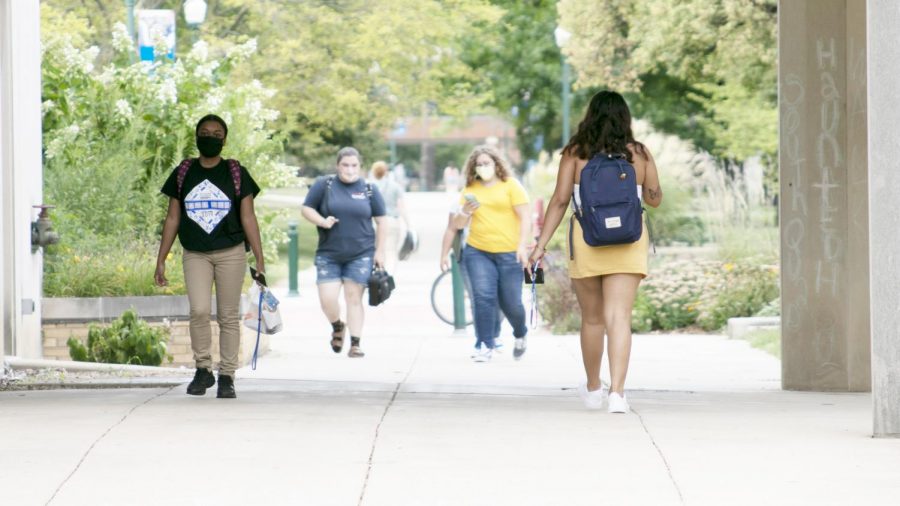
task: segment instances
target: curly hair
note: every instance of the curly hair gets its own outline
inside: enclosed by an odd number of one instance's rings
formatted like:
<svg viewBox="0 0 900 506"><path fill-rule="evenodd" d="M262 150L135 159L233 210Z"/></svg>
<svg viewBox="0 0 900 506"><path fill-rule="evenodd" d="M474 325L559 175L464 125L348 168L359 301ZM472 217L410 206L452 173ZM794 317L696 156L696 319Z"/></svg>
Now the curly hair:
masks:
<svg viewBox="0 0 900 506"><path fill-rule="evenodd" d="M495 175L502 181L506 181L512 174L507 162L500 152L496 148L486 145L481 145L474 148L469 156L465 165L466 187L473 184L477 176L475 171L476 161L479 155L486 154L493 159L495 166Z"/></svg>
<svg viewBox="0 0 900 506"><path fill-rule="evenodd" d="M636 152L647 158L645 147L634 139L631 126L632 120L631 113L623 96L613 91L601 91L593 96L583 119L580 123L576 132L565 147L563 152L581 159L589 160L599 153L618 154L623 154L629 162L633 162L632 155L629 145L633 146Z"/></svg>

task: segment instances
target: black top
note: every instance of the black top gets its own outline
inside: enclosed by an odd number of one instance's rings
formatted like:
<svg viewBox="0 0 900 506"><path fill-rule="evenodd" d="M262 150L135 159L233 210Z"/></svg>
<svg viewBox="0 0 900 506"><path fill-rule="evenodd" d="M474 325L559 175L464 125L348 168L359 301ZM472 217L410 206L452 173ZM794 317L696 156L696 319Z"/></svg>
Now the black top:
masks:
<svg viewBox="0 0 900 506"><path fill-rule="evenodd" d="M375 234L372 218L386 215L385 204L382 196L377 187L371 184L371 198L364 179L360 178L353 183L347 184L343 182L335 175L318 179L309 190L303 205L316 209L324 217L333 216L340 220L330 229L319 228L319 241L316 254L326 256L338 262L347 262L365 255L372 255L375 248ZM327 209L323 209L328 178L333 177L327 200Z"/></svg>
<svg viewBox="0 0 900 506"><path fill-rule="evenodd" d="M181 218L178 232L178 236L184 249L205 252L229 248L244 242L246 238L240 219L240 201L235 194L235 186L227 161L223 159L218 165L212 168L203 168L196 159L186 173L180 196L177 187L177 168L172 172L161 189L162 193L181 202ZM247 170L241 165L241 197L256 196L260 189Z"/></svg>

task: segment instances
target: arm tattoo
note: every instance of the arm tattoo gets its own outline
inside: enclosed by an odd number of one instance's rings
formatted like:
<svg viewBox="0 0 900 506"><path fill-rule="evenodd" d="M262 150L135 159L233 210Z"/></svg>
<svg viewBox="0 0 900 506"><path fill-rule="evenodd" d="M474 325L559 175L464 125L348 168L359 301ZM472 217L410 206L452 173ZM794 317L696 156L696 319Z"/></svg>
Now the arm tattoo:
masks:
<svg viewBox="0 0 900 506"><path fill-rule="evenodd" d="M660 198L662 193L660 188L648 188L647 190L649 198L654 201L659 199Z"/></svg>

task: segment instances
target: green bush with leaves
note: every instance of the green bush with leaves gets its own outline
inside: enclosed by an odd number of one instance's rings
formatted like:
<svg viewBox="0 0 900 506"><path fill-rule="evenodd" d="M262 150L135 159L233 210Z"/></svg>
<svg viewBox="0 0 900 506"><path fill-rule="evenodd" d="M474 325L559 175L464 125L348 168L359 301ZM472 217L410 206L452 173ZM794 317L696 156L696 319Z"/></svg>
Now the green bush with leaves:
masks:
<svg viewBox="0 0 900 506"><path fill-rule="evenodd" d="M576 297L572 288L563 251L548 252L542 263L545 274L545 285L538 290L539 304L542 319L548 323L553 333L558 334L574 333L580 330L581 320Z"/></svg>
<svg viewBox="0 0 900 506"><path fill-rule="evenodd" d="M171 363L173 359L167 352L168 329L152 327L139 317L133 309L129 309L107 327L91 324L88 335L87 346L74 337L67 339L71 357L74 361L159 366L165 360Z"/></svg>
<svg viewBox="0 0 900 506"><path fill-rule="evenodd" d="M705 292L699 302L698 325L705 330L717 330L726 325L728 318L753 316L768 304L779 296L779 276L777 267L764 265L752 262L745 263L724 263L718 276L711 279L715 286Z"/></svg>
<svg viewBox="0 0 900 506"><path fill-rule="evenodd" d="M124 27L119 23L111 36L115 53L109 62L98 66L98 47L83 47L78 38L53 32L44 33L42 52L45 201L55 204L54 222L62 238L58 247L49 249L45 266L45 296L82 296L97 293L98 279L125 279L100 295L134 295L183 291L182 283L161 291L152 286L156 249L168 202L159 189L181 159L196 155L193 132L198 119L207 113L219 113L229 124L228 142L222 156L239 159L264 190L289 184L293 178L293 168L282 163L283 138L268 126L279 114L265 105L275 93L256 81L240 82L230 77L257 50L254 39L214 54L202 40L177 61L165 60L150 64L129 62L133 47ZM287 240L285 231L274 227L278 211L260 212L259 219L267 262L275 263L279 244ZM83 271L87 263L90 276L72 275ZM178 269L172 264L168 272L175 274Z"/></svg>
<svg viewBox="0 0 900 506"><path fill-rule="evenodd" d="M779 290L777 267L761 264L752 259L737 263L708 260L703 261L676 259L663 261L651 268L651 276L642 282L632 312L632 331L643 333L658 330L668 331L696 326L706 331L720 330L731 317L751 316L777 303ZM555 334L577 332L580 327L577 301L571 288L565 266L551 266L546 268L547 280L541 299L542 315Z"/></svg>

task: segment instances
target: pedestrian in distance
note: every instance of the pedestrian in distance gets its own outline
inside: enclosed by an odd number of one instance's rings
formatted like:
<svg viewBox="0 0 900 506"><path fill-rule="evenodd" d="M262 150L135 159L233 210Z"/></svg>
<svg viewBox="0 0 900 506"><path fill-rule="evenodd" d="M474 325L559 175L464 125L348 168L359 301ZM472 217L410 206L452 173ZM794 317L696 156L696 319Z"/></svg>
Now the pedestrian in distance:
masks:
<svg viewBox="0 0 900 506"><path fill-rule="evenodd" d="M633 242L593 247L587 244L579 220L571 219L569 227L569 273L581 313L580 339L586 380L578 389L585 406L590 409L603 409L604 396L600 376L601 361L604 349L604 334L607 338L611 379L608 398L608 412L627 413L629 408L624 389L632 344L631 319L633 305L640 282L648 273L649 236L641 213L640 238ZM639 200L654 208L660 206L662 194L656 165L650 151L633 137L631 113L623 97L615 92L601 91L593 97L576 133L563 150L554 192L547 206L543 230L529 259L530 267L542 259L547 245L574 197L576 207L580 206L581 183L586 174L604 162L604 157L623 170L615 176L627 183L632 173ZM607 227L618 227L617 218L610 218Z"/></svg>
<svg viewBox="0 0 900 506"><path fill-rule="evenodd" d="M378 189L384 200L386 214L382 222L386 225L385 252L385 270L390 273L394 273L397 265L399 252L407 232L411 228L403 188L394 180L388 169L388 164L383 161L376 161L372 166L370 172L370 178L372 182Z"/></svg>
<svg viewBox="0 0 900 506"><path fill-rule="evenodd" d="M348 356L356 359L365 355L360 346L364 321L363 293L374 267L383 268L385 264L385 245L387 233L385 202L378 188L361 177L362 156L354 147L344 147L337 153L336 174L320 178L312 185L303 203L302 212L304 218L317 226L319 239L314 261L317 272L317 286L321 309L332 326L330 341L332 352L342 352L346 332L349 327L351 343ZM342 289L346 308L346 323L341 318L340 296ZM373 227L373 217L377 227Z"/></svg>
<svg viewBox="0 0 900 506"><path fill-rule="evenodd" d="M499 307L513 328L515 342L513 355L518 361L525 352L527 328L524 307L522 303L523 268L528 258L528 247L532 240L528 197L523 187L513 176L505 160L495 148L488 146L478 146L470 154L465 167L465 187L460 198L461 211L454 216L453 225L456 230L470 227L462 259L471 283L477 344L483 345L473 358L477 362L490 362L495 346L495 334Z"/></svg>
<svg viewBox="0 0 900 506"><path fill-rule="evenodd" d="M200 119L195 130L199 158L187 159L174 169L162 187L162 193L169 197L168 210L163 226L155 273L155 284L166 287L165 262L177 234L183 249L183 271L190 309L190 336L196 372L187 389L189 395L202 395L216 383L211 352L212 336L210 319L213 284L216 292L216 317L219 328L219 343L220 355L217 398L235 398L234 377L237 368L240 340L240 301L242 285L247 268L246 245L253 251L257 272L264 275L265 269L261 239L253 202L260 189L247 170L236 161L222 159L221 152L227 141L228 129L226 122L217 115L207 115Z"/></svg>

